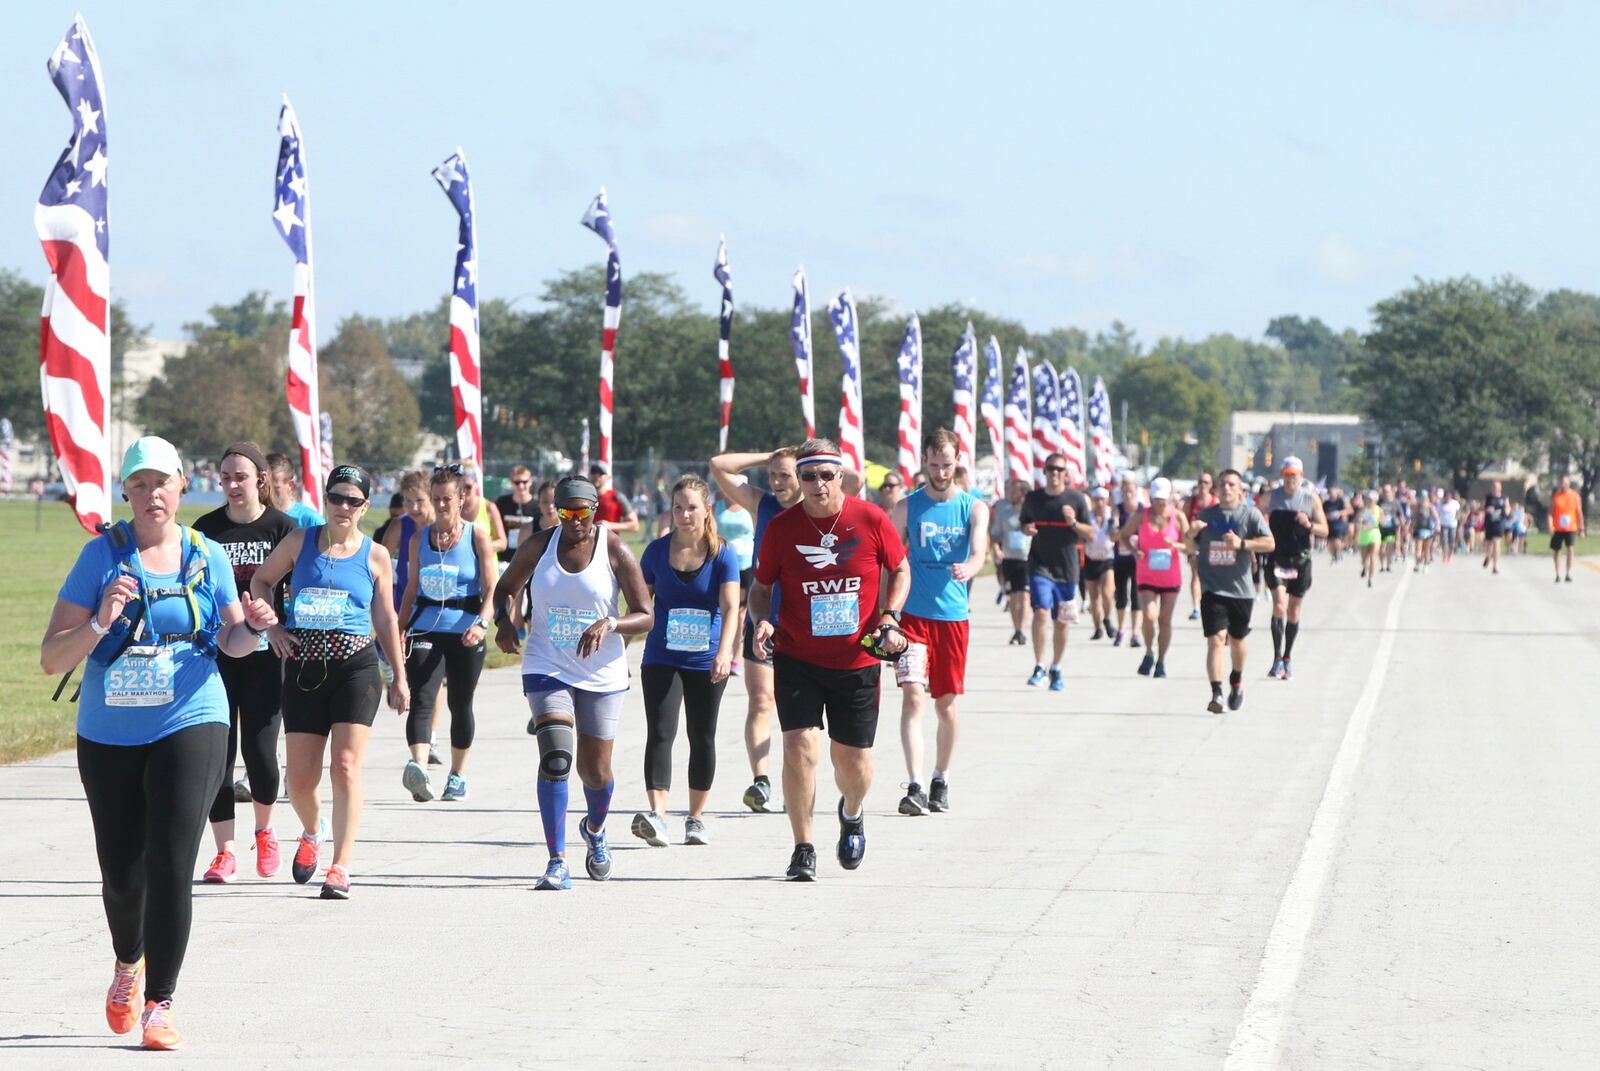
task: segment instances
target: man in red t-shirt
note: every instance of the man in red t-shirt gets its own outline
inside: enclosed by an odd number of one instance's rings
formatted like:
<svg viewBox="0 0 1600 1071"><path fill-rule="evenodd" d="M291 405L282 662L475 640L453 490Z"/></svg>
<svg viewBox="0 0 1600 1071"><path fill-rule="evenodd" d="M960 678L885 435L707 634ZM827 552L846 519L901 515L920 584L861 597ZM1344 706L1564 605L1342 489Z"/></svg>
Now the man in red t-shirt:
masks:
<svg viewBox="0 0 1600 1071"><path fill-rule="evenodd" d="M752 645L759 658L772 651L776 705L784 743L784 795L796 844L787 873L788 880L814 881L817 855L811 837L820 734L825 722L831 741L831 757L840 791L838 859L845 870L859 867L865 852L863 804L872 779L871 757L878 717L880 662L860 645L864 635L876 631L885 654L899 654L906 646L897 621L910 588L910 570L902 540L881 508L843 493L842 461L835 443L815 438L800 446L795 462L802 488L801 508L788 509L768 522L758 553L755 580L749 594L750 615L758 622ZM781 591L778 623L768 621L774 586ZM881 606L877 601L887 572L887 593Z"/></svg>
<svg viewBox="0 0 1600 1071"><path fill-rule="evenodd" d="M590 467L590 481L597 489L599 497L596 509L596 520L614 532L628 532L640 530L640 523L638 516L626 497L619 494L613 487L609 468L604 462L594 462Z"/></svg>

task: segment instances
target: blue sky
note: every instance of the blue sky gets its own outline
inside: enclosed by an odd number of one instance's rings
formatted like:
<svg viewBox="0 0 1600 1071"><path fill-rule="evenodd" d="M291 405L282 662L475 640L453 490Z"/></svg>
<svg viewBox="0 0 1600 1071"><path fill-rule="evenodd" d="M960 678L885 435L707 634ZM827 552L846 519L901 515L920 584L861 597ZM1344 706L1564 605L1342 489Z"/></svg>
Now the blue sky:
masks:
<svg viewBox="0 0 1600 1071"><path fill-rule="evenodd" d="M727 234L738 301L783 305L795 264L805 263L815 298L847 286L915 308L962 300L1039 328L1129 323L1143 339L1224 331L1259 336L1272 316L1292 312L1364 328L1371 304L1420 276L1517 274L1535 286L1600 290L1594 120L1600 5L1552 0L1295 0L1243 3L589 4L316 4L90 3L82 8L100 51L107 86L113 289L161 337L253 287L287 294L291 265L270 218L279 94L290 93L305 131L322 336L349 312L390 316L431 305L448 291L456 220L429 171L461 144L478 188L481 295L531 301L551 273L602 259L604 246L577 221L600 184L609 192L625 272L673 271L710 313L719 294L710 274L719 232ZM43 66L78 7L55 0L32 0L7 12L0 64L10 152L0 178L0 265L44 278L30 207L71 130L69 117Z"/></svg>

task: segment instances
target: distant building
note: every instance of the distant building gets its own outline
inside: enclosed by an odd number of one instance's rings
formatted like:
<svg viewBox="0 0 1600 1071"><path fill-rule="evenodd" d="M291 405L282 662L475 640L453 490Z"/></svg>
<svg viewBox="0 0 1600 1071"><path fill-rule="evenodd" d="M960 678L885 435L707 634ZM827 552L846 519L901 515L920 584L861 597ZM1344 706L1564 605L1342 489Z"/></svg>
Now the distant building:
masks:
<svg viewBox="0 0 1600 1071"><path fill-rule="evenodd" d="M162 375L167 361L183 354L188 344L184 341L148 340L140 347L128 350L123 357L122 376L112 384L110 440L111 457L115 460L120 459L128 444L145 433L137 415L140 402L150 383Z"/></svg>
<svg viewBox="0 0 1600 1071"><path fill-rule="evenodd" d="M1379 436L1375 428L1356 414L1297 413L1285 411L1235 411L1226 423L1217 456L1217 466L1265 476L1285 456L1300 456L1306 466L1306 474L1313 480L1338 481L1342 468L1361 450L1378 444Z"/></svg>

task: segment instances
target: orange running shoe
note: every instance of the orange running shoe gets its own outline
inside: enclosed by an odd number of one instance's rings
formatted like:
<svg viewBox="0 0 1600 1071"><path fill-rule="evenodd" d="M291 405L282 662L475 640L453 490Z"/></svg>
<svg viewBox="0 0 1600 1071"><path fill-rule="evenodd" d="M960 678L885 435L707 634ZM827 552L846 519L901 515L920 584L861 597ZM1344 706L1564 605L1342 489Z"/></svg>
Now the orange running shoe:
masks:
<svg viewBox="0 0 1600 1071"><path fill-rule="evenodd" d="M225 850L217 853L204 873L203 881L210 884L229 883L234 880L237 870L237 864L233 853Z"/></svg>
<svg viewBox="0 0 1600 1071"><path fill-rule="evenodd" d="M170 999L159 1002L151 1001L146 1004L142 1018L143 1030L143 1045L144 1049L168 1051L178 1049L181 1045L181 1037L173 1023L172 1003Z"/></svg>
<svg viewBox="0 0 1600 1071"><path fill-rule="evenodd" d="M350 894L350 881L347 871L343 866L335 864L327 869L320 895L322 899L348 900Z"/></svg>
<svg viewBox="0 0 1600 1071"><path fill-rule="evenodd" d="M108 1025L115 1034L125 1034L131 1031L139 1017L138 1009L145 967L144 958L129 966L116 962L113 981L108 990L105 1007Z"/></svg>
<svg viewBox="0 0 1600 1071"><path fill-rule="evenodd" d="M281 856L279 844L271 828L256 831L255 840L257 856L256 866L259 877L271 878L279 871Z"/></svg>

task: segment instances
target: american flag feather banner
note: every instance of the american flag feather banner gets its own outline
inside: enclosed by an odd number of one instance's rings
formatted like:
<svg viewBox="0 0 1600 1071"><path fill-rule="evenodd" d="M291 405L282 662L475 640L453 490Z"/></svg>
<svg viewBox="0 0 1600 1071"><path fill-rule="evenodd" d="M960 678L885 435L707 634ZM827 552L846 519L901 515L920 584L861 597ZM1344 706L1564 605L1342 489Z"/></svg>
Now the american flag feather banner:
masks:
<svg viewBox="0 0 1600 1071"><path fill-rule="evenodd" d="M958 440L957 464L965 467L975 481L976 434L975 417L975 402L976 342L973 326L969 321L952 355L953 430Z"/></svg>
<svg viewBox="0 0 1600 1071"><path fill-rule="evenodd" d="M814 360L811 321L807 283L803 267L797 269L793 279L794 297L791 319L791 342L800 385L802 412L807 438L815 437L814 372Z"/></svg>
<svg viewBox="0 0 1600 1071"><path fill-rule="evenodd" d="M839 444L844 462L859 473L865 471L860 357L856 308L850 291L842 291L829 305L828 311L840 347L843 367L839 429Z"/></svg>
<svg viewBox="0 0 1600 1071"><path fill-rule="evenodd" d="M602 339L599 387L599 461L610 467L612 463L613 393L615 343L619 324L622 296L622 281L618 251L605 191L602 187L580 221L605 241L608 247L605 305Z"/></svg>
<svg viewBox="0 0 1600 1071"><path fill-rule="evenodd" d="M450 304L450 379L454 410L458 453L461 459L483 463L482 394L477 286L478 262L476 251L475 200L467 163L460 148L434 170L433 175L459 215L458 243Z"/></svg>
<svg viewBox="0 0 1600 1071"><path fill-rule="evenodd" d="M900 402L900 412L898 430L898 465L904 483L909 488L920 469L922 414L923 363L920 320L914 312L907 323L897 362Z"/></svg>
<svg viewBox="0 0 1600 1071"><path fill-rule="evenodd" d="M1032 426L1032 441L1035 470L1042 480L1047 458L1051 454L1060 452L1058 391L1059 387L1057 375L1052 365L1046 360L1033 368L1034 406Z"/></svg>
<svg viewBox="0 0 1600 1071"><path fill-rule="evenodd" d="M590 467L590 420L586 417L581 419L581 434L579 464L578 473L587 475Z"/></svg>
<svg viewBox="0 0 1600 1071"><path fill-rule="evenodd" d="M719 451L726 451L735 379L730 352L730 340L733 321L733 298L730 273L725 239L720 239L713 272L714 278L721 284L722 292L719 322L719 341L718 346L720 406Z"/></svg>
<svg viewBox="0 0 1600 1071"><path fill-rule="evenodd" d="M13 425L9 419L0 418L0 493L10 493L13 485L13 474L12 470L14 447Z"/></svg>
<svg viewBox="0 0 1600 1071"><path fill-rule="evenodd" d="M980 413L987 432L994 462L994 472L997 493L1003 495L1007 469L1003 430L1003 401L1002 374L1003 360L1000 345L995 337L991 336L985 347L985 373Z"/></svg>
<svg viewBox="0 0 1600 1071"><path fill-rule="evenodd" d="M1088 414L1092 435L1091 442L1094 458L1095 485L1109 487L1115 478L1114 443L1109 399L1102 377L1096 376L1089 403Z"/></svg>
<svg viewBox="0 0 1600 1071"><path fill-rule="evenodd" d="M1083 412L1081 379L1075 369L1069 366L1060 376L1059 423L1064 454L1068 468L1067 477L1070 486L1081 488L1086 484L1087 474L1083 427Z"/></svg>
<svg viewBox="0 0 1600 1071"><path fill-rule="evenodd" d="M285 391L299 447L302 499L319 512L322 507L323 472L319 419L320 414L309 190L305 173L302 136L295 113L285 95L280 115L280 155L276 174L274 221L295 259L292 307Z"/></svg>
<svg viewBox="0 0 1600 1071"><path fill-rule="evenodd" d="M1008 479L1021 480L1031 485L1033 481L1033 470L1030 441L1030 427L1031 421L1029 375L1026 352L1018 348L1004 408L1005 425L1004 429Z"/></svg>
<svg viewBox="0 0 1600 1071"><path fill-rule="evenodd" d="M78 521L89 531L111 519L110 486L112 471L108 433L110 376L107 149L103 86L98 56L82 16L77 17L46 63L50 77L73 114L74 132L42 190L34 214L35 227L51 272L41 311L40 370L44 415L52 448Z"/></svg>
<svg viewBox="0 0 1600 1071"><path fill-rule="evenodd" d="M331 472L334 466L334 452L331 416L326 410L320 413L320 436L319 441L323 468L324 472Z"/></svg>

